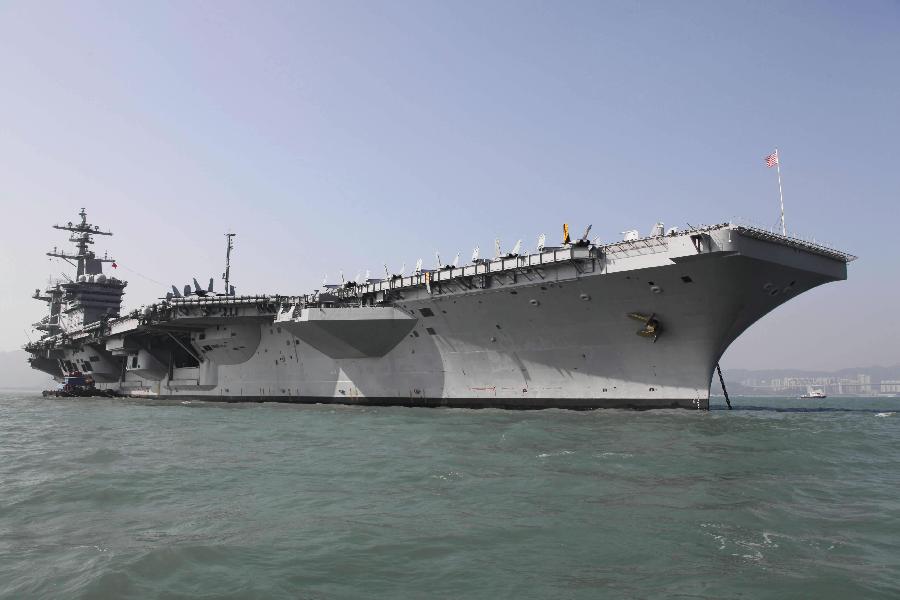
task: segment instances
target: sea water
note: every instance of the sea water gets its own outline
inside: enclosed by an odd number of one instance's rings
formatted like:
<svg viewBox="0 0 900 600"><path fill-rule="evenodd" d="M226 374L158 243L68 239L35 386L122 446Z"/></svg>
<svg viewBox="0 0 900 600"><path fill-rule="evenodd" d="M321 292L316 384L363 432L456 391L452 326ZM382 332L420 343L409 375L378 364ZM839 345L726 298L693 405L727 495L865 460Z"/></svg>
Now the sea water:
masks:
<svg viewBox="0 0 900 600"><path fill-rule="evenodd" d="M900 398L803 400L732 398L736 410L590 411L522 411L402 408L47 398L25 393L0 393L0 598L783 598L900 598Z"/></svg>

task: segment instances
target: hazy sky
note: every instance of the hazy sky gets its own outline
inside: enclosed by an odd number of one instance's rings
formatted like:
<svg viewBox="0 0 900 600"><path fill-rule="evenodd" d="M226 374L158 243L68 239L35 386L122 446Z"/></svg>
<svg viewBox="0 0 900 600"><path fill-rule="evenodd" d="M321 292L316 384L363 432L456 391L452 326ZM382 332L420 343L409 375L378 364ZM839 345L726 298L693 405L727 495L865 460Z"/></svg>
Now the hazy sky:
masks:
<svg viewBox="0 0 900 600"><path fill-rule="evenodd" d="M728 350L722 366L832 368L900 362L898 199L900 189L900 5L896 2L414 2L0 2L0 201L5 219L0 256L0 351L16 348L25 341L25 327L45 314L45 305L28 297L51 276L69 267L43 254L66 239L49 225L75 219L80 206L115 235L96 244L119 259L118 275L129 280L125 304L134 307L164 294L167 286L221 274L226 229L237 231L233 278L240 292L301 293L356 272L432 262L437 249L446 260L501 238L508 249L519 237L532 249L541 231L556 239L564 221L613 241L625 229L720 222L741 216L771 227L778 219L777 182L762 160L777 145L781 150L788 229L859 255L846 282L827 285L793 300L754 326Z"/></svg>

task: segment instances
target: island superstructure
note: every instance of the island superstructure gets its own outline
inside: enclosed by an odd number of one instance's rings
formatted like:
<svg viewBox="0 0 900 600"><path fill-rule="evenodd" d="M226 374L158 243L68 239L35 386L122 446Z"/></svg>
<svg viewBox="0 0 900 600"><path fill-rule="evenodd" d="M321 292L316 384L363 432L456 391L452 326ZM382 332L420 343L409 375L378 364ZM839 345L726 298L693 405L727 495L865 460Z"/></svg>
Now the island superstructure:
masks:
<svg viewBox="0 0 900 600"><path fill-rule="evenodd" d="M197 282L129 314L119 314L125 282L102 274L103 261L89 249L96 235L110 235L88 222L83 209L80 223L54 227L71 232L75 253L52 252L76 265L76 278L54 283L34 296L48 303L49 315L37 325L44 335L26 346L32 366L60 379L76 370L91 376L98 388L126 396L237 401L329 402L378 405L528 408L708 408L712 372L727 347L754 322L794 296L825 283L846 279L848 263L856 257L830 248L757 228L729 223L680 230L657 224L647 236L629 230L622 241L603 245L584 237L548 247L541 238L536 252L500 254L461 266L451 265L330 286L308 293L238 295L230 285L220 295Z"/></svg>

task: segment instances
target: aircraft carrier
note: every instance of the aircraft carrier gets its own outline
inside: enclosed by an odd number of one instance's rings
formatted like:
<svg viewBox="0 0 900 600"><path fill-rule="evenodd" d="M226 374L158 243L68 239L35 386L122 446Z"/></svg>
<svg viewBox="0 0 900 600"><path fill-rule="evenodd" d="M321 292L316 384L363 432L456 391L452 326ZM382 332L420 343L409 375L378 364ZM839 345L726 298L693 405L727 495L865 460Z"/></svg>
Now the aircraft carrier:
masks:
<svg viewBox="0 0 900 600"><path fill-rule="evenodd" d="M746 328L781 304L820 284L847 279L847 264L856 257L827 247L758 228L728 223L680 230L656 224L646 236L633 229L615 244L570 237L566 226L562 242L552 247L542 235L534 252L501 252L497 243L493 258L479 258L477 248L471 263L443 265L402 273L332 285L305 294L237 294L230 282L230 264L227 260L223 293L214 292L213 282L175 288L157 301L125 314L121 307L126 282L102 272L104 263L116 263L108 256L98 257L91 248L95 237L112 235L90 223L82 208L79 221L53 226L69 233L75 250L47 252L74 265L76 273L35 291L34 297L49 304L48 315L35 325L42 337L26 345L31 366L58 379L88 378L100 393L134 397L384 405L525 408L708 408L712 375L723 352ZM227 234L227 257L231 254L233 234Z"/></svg>

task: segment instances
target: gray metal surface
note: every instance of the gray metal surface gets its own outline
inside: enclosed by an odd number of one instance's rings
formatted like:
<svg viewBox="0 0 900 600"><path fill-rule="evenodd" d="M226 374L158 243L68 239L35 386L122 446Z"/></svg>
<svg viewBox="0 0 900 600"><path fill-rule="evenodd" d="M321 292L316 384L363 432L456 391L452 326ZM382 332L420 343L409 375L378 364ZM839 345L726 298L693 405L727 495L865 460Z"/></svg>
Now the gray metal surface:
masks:
<svg viewBox="0 0 900 600"><path fill-rule="evenodd" d="M707 408L712 369L731 342L759 318L796 295L827 282L845 279L849 255L775 234L727 224L677 234L639 239L603 246L576 244L546 251L333 289L327 294L171 298L128 316L60 336L47 336L29 348L43 370L54 357L58 364L98 365L105 381L119 364L124 364L117 379L100 384L133 396L184 397L237 401L341 402L363 404L529 408L668 407ZM647 335L646 322L653 321L652 335Z"/></svg>

